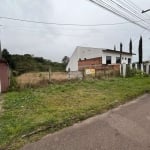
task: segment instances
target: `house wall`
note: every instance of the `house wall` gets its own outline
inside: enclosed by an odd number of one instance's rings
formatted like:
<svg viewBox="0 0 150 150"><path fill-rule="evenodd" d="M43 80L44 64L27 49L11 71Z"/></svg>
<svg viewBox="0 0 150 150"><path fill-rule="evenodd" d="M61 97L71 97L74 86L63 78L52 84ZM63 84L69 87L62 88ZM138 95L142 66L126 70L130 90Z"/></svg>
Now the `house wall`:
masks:
<svg viewBox="0 0 150 150"><path fill-rule="evenodd" d="M88 59L83 60L79 60L78 63L79 66L90 65L95 64L93 65L97 65L102 64L102 58L100 57L96 58Z"/></svg>
<svg viewBox="0 0 150 150"><path fill-rule="evenodd" d="M111 56L112 60L112 64L116 64L116 57L120 57L120 54L107 53L103 52L102 59L102 64L106 64L106 56ZM122 54L122 56L121 63L124 64L122 63L128 64L128 58L130 58L132 63L132 57L131 55ZM125 60L125 58L126 58L126 59Z"/></svg>
<svg viewBox="0 0 150 150"><path fill-rule="evenodd" d="M68 71L70 67L70 71L78 71L78 63L79 59L84 60L86 57L86 59L90 59L95 58L102 57L102 64L106 64L106 56L111 56L112 58L112 64L116 64L116 57L120 57L120 54L119 53L115 53L111 52L112 53L107 52L103 52L104 49L100 48L96 48L82 47L77 47L70 59L70 60L66 68L66 71ZM132 55L122 54L122 58L124 59L121 59L121 63L125 63L128 64L128 58L131 58L132 60ZM126 61L125 59L126 57Z"/></svg>
<svg viewBox="0 0 150 150"><path fill-rule="evenodd" d="M80 71L86 68L92 68L97 69L99 66L100 68L100 66L102 63L102 57L98 57L98 58L87 59L81 60L78 61L78 70Z"/></svg>
<svg viewBox="0 0 150 150"><path fill-rule="evenodd" d="M132 63L132 56L131 55L127 55L123 54L122 56L121 63L124 64L122 63L128 64L128 58L130 58L131 59L131 63Z"/></svg>
<svg viewBox="0 0 150 150"><path fill-rule="evenodd" d="M2 92L6 92L8 90L9 84L9 68L7 64L8 63L1 63L0 61L0 94Z"/></svg>
<svg viewBox="0 0 150 150"><path fill-rule="evenodd" d="M67 72L70 67L70 71L78 71L78 63L79 59L84 60L85 58L88 59L100 57L102 56L102 49L94 48L81 47L77 47L70 59L70 61L67 66L66 69Z"/></svg>

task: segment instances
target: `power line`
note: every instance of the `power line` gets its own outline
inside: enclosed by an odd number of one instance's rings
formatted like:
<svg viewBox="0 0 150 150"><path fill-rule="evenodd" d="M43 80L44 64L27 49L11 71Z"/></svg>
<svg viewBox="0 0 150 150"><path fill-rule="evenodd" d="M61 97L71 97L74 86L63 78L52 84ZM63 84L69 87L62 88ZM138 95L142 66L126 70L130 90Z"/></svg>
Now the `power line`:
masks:
<svg viewBox="0 0 150 150"><path fill-rule="evenodd" d="M127 0L121 1L123 0L115 0L117 1L127 8L129 10L130 10L137 15L143 18L144 16L144 20L147 21L148 21L148 18L150 18L150 16L146 14L141 14L142 9L141 9L136 5L135 4L136 7L131 6L134 4L133 1L131 5ZM147 22L148 24L150 23L148 22ZM138 10L138 8L139 8L139 9Z"/></svg>
<svg viewBox="0 0 150 150"><path fill-rule="evenodd" d="M29 20L14 18L8 17L4 17L0 16L0 19L4 19L9 20L18 21L32 23L42 24L51 25L66 26L100 26L111 25L115 25L126 24L130 22L124 22L112 23L106 24L108 23L104 24L66 24L68 23L65 24L61 23L49 22L37 21Z"/></svg>
<svg viewBox="0 0 150 150"><path fill-rule="evenodd" d="M148 28L143 25L141 25L141 24L136 22L131 18L123 13L119 11L115 8L110 5L102 0L88 0L99 6L116 15L134 24L135 24L140 27L146 30L150 30Z"/></svg>
<svg viewBox="0 0 150 150"><path fill-rule="evenodd" d="M115 14L119 16L120 18L120 16L129 21L129 20L133 22L132 23L137 21L134 21L130 18L131 17L127 15L129 14L124 14L123 12L118 10L107 3L106 4L106 0L105 1L105 2L102 0L95 0L97 1L103 6L105 6L105 9L110 9L108 10ZM113 1L111 1L111 2L112 2ZM139 20L139 22L140 22L140 21ZM110 0L109 0L109 1L110 1Z"/></svg>
<svg viewBox="0 0 150 150"><path fill-rule="evenodd" d="M0 16L0 19L10 20L23 22L32 23L42 24L49 25L65 26L85 26L90 27L94 26L92 27L104 26L108 26L119 25L131 23L129 21L123 22L110 23L98 24L66 24L68 23L64 24L62 23L48 22L39 21L29 20L21 19L17 18L5 17ZM138 21L132 21L136 23L138 22L141 22L141 20L136 20ZM150 20L150 19L144 19L146 20Z"/></svg>
<svg viewBox="0 0 150 150"><path fill-rule="evenodd" d="M130 0L123 0L125 1L134 8L138 11L141 11L141 8L138 8L140 7L135 4Z"/></svg>
<svg viewBox="0 0 150 150"><path fill-rule="evenodd" d="M124 6L126 6L127 9L128 7L128 9L133 11L135 13L142 17L145 16L141 14L141 10L138 10L128 3L128 1L123 0L125 1L118 0L116 0Z"/></svg>
<svg viewBox="0 0 150 150"><path fill-rule="evenodd" d="M99 2L101 7L104 6L106 6L104 8L109 11L116 15L125 19L130 22L135 24L145 29L147 29L145 26L138 23L133 20L131 20L133 19L129 17L131 16L129 16L126 14L125 14L122 12L113 7L107 3L102 0L95 0Z"/></svg>
<svg viewBox="0 0 150 150"><path fill-rule="evenodd" d="M129 0L130 1L126 0L122 1L123 0L115 0L117 1L124 6L129 10L136 14L136 15L141 16L142 19L143 17L145 18L141 20L145 20L143 21L145 22L148 24L147 28L150 28L149 24L150 23L146 21L150 20L146 18L148 17L149 19L150 17L149 15L147 15L141 14L142 9L141 9L135 4L131 1ZM143 33L142 31L141 35ZM145 33L145 28L144 31Z"/></svg>
<svg viewBox="0 0 150 150"><path fill-rule="evenodd" d="M114 1L115 0L110 0L111 2L115 4L119 7L125 12L130 14L132 16L137 18L146 23L147 23L145 20L136 14L138 12L135 13L134 11L127 8L126 8L120 4Z"/></svg>
<svg viewBox="0 0 150 150"><path fill-rule="evenodd" d="M123 12L123 15L127 17L127 14L131 15L130 16L135 18L135 17L139 19L143 22L147 23L146 20L143 19L143 15L141 19L141 17L139 17L141 14L138 16L138 14L137 16L138 12L134 12L133 9L129 9L125 7L119 3L116 2L112 0L109 0L111 3L116 5L120 8L118 9L122 11L119 12ZM145 26L144 23L143 26ZM101 1L102 1L103 0L101 0ZM107 0L105 0L105 1L106 1ZM128 15L128 17L129 17L129 16ZM133 19L132 20L133 22Z"/></svg>
<svg viewBox="0 0 150 150"><path fill-rule="evenodd" d="M130 0L123 0L125 1L130 5L136 10L139 12L143 11L142 10L139 6L135 4ZM149 19L150 17L148 14L144 14L145 17L146 15ZM141 14L140 13L140 15L141 15Z"/></svg>

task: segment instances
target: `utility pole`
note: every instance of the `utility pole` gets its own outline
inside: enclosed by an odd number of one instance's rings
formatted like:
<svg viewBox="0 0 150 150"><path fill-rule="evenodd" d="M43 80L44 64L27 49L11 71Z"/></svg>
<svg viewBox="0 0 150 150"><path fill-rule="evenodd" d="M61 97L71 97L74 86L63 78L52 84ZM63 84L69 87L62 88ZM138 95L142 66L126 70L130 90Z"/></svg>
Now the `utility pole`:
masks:
<svg viewBox="0 0 150 150"><path fill-rule="evenodd" d="M49 83L51 83L51 77L52 73L51 66L49 66Z"/></svg>
<svg viewBox="0 0 150 150"><path fill-rule="evenodd" d="M146 9L148 10L142 10L142 13L146 13L146 12L150 11L150 9Z"/></svg>

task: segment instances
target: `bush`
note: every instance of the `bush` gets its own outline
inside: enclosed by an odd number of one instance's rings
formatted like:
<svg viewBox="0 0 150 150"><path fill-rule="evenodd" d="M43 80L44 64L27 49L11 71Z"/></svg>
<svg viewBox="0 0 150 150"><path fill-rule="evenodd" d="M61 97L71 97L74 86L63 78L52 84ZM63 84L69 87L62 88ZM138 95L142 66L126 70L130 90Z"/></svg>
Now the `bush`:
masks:
<svg viewBox="0 0 150 150"><path fill-rule="evenodd" d="M9 90L11 91L16 90L20 87L19 86L16 79L12 74L10 77L10 86Z"/></svg>
<svg viewBox="0 0 150 150"><path fill-rule="evenodd" d="M136 68L130 69L129 65L128 67L127 65L127 77L139 77L137 78L145 77L149 77L149 75L144 72L143 72L140 70L134 69Z"/></svg>

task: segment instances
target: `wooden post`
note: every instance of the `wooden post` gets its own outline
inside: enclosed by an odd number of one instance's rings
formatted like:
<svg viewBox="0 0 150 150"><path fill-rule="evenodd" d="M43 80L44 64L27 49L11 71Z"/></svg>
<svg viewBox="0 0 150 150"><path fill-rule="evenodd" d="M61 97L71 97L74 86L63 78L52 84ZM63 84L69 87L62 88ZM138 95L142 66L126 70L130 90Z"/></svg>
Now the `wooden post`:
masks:
<svg viewBox="0 0 150 150"><path fill-rule="evenodd" d="M51 72L52 74L51 66L49 66L49 82L51 82Z"/></svg>
<svg viewBox="0 0 150 150"><path fill-rule="evenodd" d="M84 68L82 72L83 74L83 81L85 78L85 70Z"/></svg>

